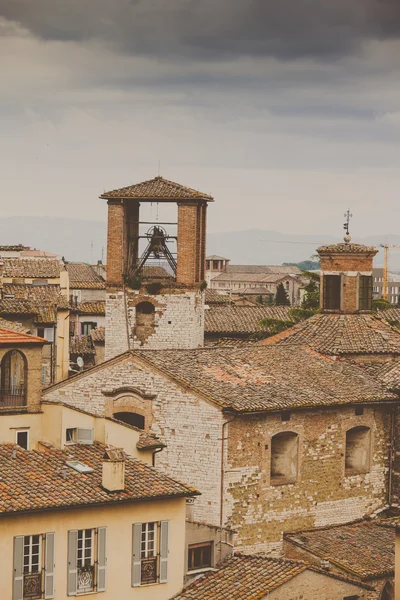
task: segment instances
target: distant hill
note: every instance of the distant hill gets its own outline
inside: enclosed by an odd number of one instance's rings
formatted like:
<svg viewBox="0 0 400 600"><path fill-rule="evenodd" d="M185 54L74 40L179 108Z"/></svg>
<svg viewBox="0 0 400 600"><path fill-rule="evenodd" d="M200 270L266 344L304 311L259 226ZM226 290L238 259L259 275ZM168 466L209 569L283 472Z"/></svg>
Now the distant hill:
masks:
<svg viewBox="0 0 400 600"><path fill-rule="evenodd" d="M40 217L10 217L0 219L0 245L19 243L58 254L70 261L96 262L102 258L106 259L106 223L102 221L93 221L70 218ZM233 264L269 264L296 263L310 259L319 245L338 241L337 237L326 235L287 234L276 231L256 229L242 231L215 233L208 234L207 253L221 255L231 259ZM357 242L378 246L384 239L389 244L400 244L400 235L382 235L357 238ZM390 271L400 271L400 249L393 249L390 254ZM375 266L382 266L383 262L382 252L375 261Z"/></svg>

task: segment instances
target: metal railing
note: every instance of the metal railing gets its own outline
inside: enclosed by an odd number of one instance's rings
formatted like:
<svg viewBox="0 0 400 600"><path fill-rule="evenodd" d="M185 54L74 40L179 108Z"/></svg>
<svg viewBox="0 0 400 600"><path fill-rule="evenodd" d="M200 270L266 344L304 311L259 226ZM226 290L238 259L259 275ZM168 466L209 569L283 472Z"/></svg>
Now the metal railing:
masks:
<svg viewBox="0 0 400 600"><path fill-rule="evenodd" d="M15 406L22 406L26 405L26 393L25 386L21 385L17 386L10 386L0 387L0 407Z"/></svg>

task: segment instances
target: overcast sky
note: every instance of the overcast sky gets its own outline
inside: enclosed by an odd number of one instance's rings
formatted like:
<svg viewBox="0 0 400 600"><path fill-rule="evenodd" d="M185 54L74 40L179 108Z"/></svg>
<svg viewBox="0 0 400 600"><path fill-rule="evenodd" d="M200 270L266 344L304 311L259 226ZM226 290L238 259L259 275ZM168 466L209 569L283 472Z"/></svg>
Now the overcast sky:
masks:
<svg viewBox="0 0 400 600"><path fill-rule="evenodd" d="M104 191L156 176L160 160L162 176L213 194L216 200L209 214L209 230L222 231L259 227L293 233L327 233L342 236L343 212L350 206L354 215L353 233L357 236L399 232L400 201L400 0L111 0L0 0L0 154L3 215L45 215L105 219L105 205L97 196Z"/></svg>

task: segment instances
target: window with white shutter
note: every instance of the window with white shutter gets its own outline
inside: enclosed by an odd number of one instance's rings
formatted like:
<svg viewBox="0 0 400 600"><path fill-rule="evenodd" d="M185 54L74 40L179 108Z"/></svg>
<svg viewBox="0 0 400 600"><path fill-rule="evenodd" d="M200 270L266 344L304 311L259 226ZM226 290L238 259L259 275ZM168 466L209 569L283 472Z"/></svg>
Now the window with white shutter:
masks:
<svg viewBox="0 0 400 600"><path fill-rule="evenodd" d="M14 571L13 600L39 599L44 597L46 599L54 598L55 536L54 532L53 533L39 534L14 537L14 550L13 563Z"/></svg>
<svg viewBox="0 0 400 600"><path fill-rule="evenodd" d="M169 528L169 521L160 521L162 522L137 523L133 525L133 541L132 545L133 549L132 564L132 586L135 587L158 583L165 583L168 579Z"/></svg>
<svg viewBox="0 0 400 600"><path fill-rule="evenodd" d="M68 538L68 577L67 592L69 596L73 596L95 592L100 592L105 591L106 587L106 527L100 527L97 529L86 529L69 531Z"/></svg>

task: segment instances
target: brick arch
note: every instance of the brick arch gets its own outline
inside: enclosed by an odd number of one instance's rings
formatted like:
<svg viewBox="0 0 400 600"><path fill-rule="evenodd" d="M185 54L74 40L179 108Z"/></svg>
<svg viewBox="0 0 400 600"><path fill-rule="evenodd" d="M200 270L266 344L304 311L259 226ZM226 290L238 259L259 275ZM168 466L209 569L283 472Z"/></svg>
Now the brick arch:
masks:
<svg viewBox="0 0 400 600"><path fill-rule="evenodd" d="M118 413L130 413L142 416L144 419L144 430L149 431L153 422L152 403L150 399L131 393L123 393L107 401L107 415L113 417Z"/></svg>

